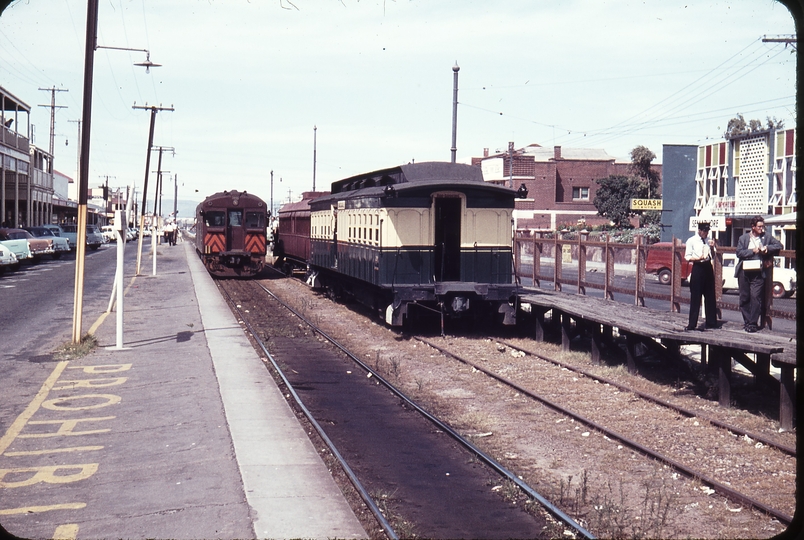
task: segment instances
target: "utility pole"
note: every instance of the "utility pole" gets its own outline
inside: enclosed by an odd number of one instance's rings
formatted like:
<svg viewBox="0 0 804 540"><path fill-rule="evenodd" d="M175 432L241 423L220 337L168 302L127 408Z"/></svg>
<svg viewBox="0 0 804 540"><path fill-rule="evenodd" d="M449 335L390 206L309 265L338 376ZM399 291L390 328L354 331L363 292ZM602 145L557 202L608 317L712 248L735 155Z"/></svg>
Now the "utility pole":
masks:
<svg viewBox="0 0 804 540"><path fill-rule="evenodd" d="M779 36L771 37L765 36L761 39L763 43L785 43L785 46L790 45L793 49L797 51L797 37L794 35L790 35L790 37Z"/></svg>
<svg viewBox="0 0 804 540"><path fill-rule="evenodd" d="M77 164L76 173L78 173L80 166L81 139L81 126L82 120L68 120L68 122L72 122L77 124L77 136L78 144L76 145L77 149Z"/></svg>
<svg viewBox="0 0 804 540"><path fill-rule="evenodd" d="M314 141L313 164L313 174L312 191L315 192L316 188L316 163L317 141L317 126L314 126Z"/></svg>
<svg viewBox="0 0 804 540"><path fill-rule="evenodd" d="M514 159L514 142L509 142L508 148L509 152L509 188L513 188L513 181Z"/></svg>
<svg viewBox="0 0 804 540"><path fill-rule="evenodd" d="M101 178L105 178L104 197L104 211L106 219L108 224L109 202L108 194L109 192L109 178L117 178L114 176L106 175L104 176L100 176Z"/></svg>
<svg viewBox="0 0 804 540"><path fill-rule="evenodd" d="M143 190L143 202L141 206L140 227L138 237L138 248L136 268L136 274L140 275L140 269L145 216L147 205L147 192L149 173L151 151L153 146L153 140L156 114L160 111L173 111L173 107L167 108L152 106L138 106L134 105L133 109L143 109L151 111L148 145L146 157L146 162L144 183Z"/></svg>
<svg viewBox="0 0 804 540"><path fill-rule="evenodd" d="M456 62L452 69L454 74L453 95L453 108L452 131L451 163L456 163L456 155L457 149L456 145L457 139L457 107L458 103L457 99L458 95L458 77L459 67L456 60Z"/></svg>
<svg viewBox="0 0 804 540"><path fill-rule="evenodd" d="M69 90L65 89L59 89L54 87L50 88L39 88L39 90L51 92L51 105L38 105L41 107L48 107L51 109L50 128L49 151L52 158L54 152L55 121L55 110L61 108L68 108L65 106L57 106L55 103L55 98L56 92L65 92Z"/></svg>
<svg viewBox="0 0 804 540"><path fill-rule="evenodd" d="M170 173L170 171L163 171L161 167L162 161L162 155L164 151L171 151L175 156L175 149L172 147L154 147L153 150L158 150L159 154L157 172L157 181L156 198L154 212L155 216L162 216L162 207L161 202L163 194L163 190L162 173ZM158 201L158 211L157 206L156 201Z"/></svg>
<svg viewBox="0 0 804 540"><path fill-rule="evenodd" d="M87 197L89 170L91 110L92 106L92 93L94 62L94 54L96 42L98 17L98 0L88 0L87 5L85 53L82 112L82 118L84 129L84 135L80 139L81 149L79 155L76 262L72 343L77 344L81 342L85 258L86 248Z"/></svg>

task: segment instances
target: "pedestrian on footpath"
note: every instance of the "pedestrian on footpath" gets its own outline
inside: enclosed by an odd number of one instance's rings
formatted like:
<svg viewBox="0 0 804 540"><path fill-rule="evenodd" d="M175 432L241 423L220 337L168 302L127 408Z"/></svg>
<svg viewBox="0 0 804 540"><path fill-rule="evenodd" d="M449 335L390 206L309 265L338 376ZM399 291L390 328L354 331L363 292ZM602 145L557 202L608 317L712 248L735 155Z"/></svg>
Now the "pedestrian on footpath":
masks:
<svg viewBox="0 0 804 540"><path fill-rule="evenodd" d="M714 239L708 238L710 227L709 222L698 222L698 232L686 241L685 259L693 263L692 269L689 280L690 284L690 309L688 326L684 329L690 331L698 329L698 319L702 298L704 299L705 315L705 328L710 329L718 327L715 293L715 282L714 271L711 260L715 253L716 245Z"/></svg>
<svg viewBox="0 0 804 540"><path fill-rule="evenodd" d="M738 281L740 310L743 317L745 331L751 333L756 332L760 329L759 320L765 309L765 281L773 265L774 257L782 250L782 245L774 236L765 234L764 218L756 215L751 221L751 230L740 237L736 248L737 264L735 268L735 275Z"/></svg>

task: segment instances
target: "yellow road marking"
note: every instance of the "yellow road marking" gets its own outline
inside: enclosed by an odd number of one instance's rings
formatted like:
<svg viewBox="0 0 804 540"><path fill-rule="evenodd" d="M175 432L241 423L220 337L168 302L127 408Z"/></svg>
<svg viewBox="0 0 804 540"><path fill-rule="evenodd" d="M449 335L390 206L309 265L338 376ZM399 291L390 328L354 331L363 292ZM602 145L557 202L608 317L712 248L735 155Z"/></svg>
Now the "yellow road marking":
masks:
<svg viewBox="0 0 804 540"><path fill-rule="evenodd" d="M17 451L7 452L2 455L12 457L39 455L43 455L53 453L59 453L79 451L95 451L103 449L105 446L82 446L80 447L73 447L50 449L31 451Z"/></svg>
<svg viewBox="0 0 804 540"><path fill-rule="evenodd" d="M57 527L54 533L53 540L76 540L79 527L77 524L65 524Z"/></svg>
<svg viewBox="0 0 804 540"><path fill-rule="evenodd" d="M63 361L58 363L54 370L44 383L34 398L20 415L14 421L0 440L0 454L3 454L8 447L22 430L25 425L39 408L58 379L66 367L69 361Z"/></svg>
<svg viewBox="0 0 804 540"><path fill-rule="evenodd" d="M38 513L55 510L71 510L82 509L86 507L86 503L62 503L64 504L59 504L44 506L32 506L7 509L0 509L0 516L5 515L25 514L34 513Z"/></svg>
<svg viewBox="0 0 804 540"><path fill-rule="evenodd" d="M119 403L123 399L119 396L110 394L84 394L82 395L56 398L42 402L41 406L46 409L57 411L68 410L72 411L85 410L100 408ZM61 403L71 403L76 400L85 400L88 399L95 399L102 400L103 402L91 405L79 406L69 406Z"/></svg>
<svg viewBox="0 0 804 540"><path fill-rule="evenodd" d="M104 311L93 324L88 331L88 333L94 335L98 329L105 320L110 313L109 311ZM128 292L133 285L135 280L137 276L136 275L132 277L131 281L124 291L124 296L128 294Z"/></svg>

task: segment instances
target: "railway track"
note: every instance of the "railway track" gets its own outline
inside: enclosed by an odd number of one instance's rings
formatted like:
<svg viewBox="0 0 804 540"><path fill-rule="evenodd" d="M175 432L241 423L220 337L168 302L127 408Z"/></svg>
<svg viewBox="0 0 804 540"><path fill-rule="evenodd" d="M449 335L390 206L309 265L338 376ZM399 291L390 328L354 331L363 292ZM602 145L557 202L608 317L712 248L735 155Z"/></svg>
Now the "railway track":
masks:
<svg viewBox="0 0 804 540"><path fill-rule="evenodd" d="M592 538L592 534L516 475L415 402L364 361L331 338L313 322L282 302L265 287L257 282L229 281L218 283L246 327L310 421L338 459L367 506L371 508L387 537L470 538L553 537L557 535Z"/></svg>
<svg viewBox="0 0 804 540"><path fill-rule="evenodd" d="M463 355L422 337L415 337L418 341L480 372L520 393L549 407L645 455L668 465L686 476L699 480L721 495L737 503L761 510L785 525L792 523L792 515L786 511L778 509L758 498L744 493L731 486L739 481L727 476L728 480L718 480L710 473L686 464L683 460L639 442L638 438L647 438L635 422L630 423L635 428L618 431L611 428L607 420L596 420L593 414L583 414L578 412L577 400L572 407L555 392L537 392L486 367L483 363L468 359ZM796 449L752 432L676 405L657 397L605 378L544 355L536 353L520 345L514 345L504 340L496 340L495 342L545 361L566 370L576 373L593 382L601 383L650 403L660 406L688 418L696 418L707 424L757 443L766 455L770 449L795 459ZM773 475L776 466L764 464L763 468ZM470 354L478 354L474 348Z"/></svg>

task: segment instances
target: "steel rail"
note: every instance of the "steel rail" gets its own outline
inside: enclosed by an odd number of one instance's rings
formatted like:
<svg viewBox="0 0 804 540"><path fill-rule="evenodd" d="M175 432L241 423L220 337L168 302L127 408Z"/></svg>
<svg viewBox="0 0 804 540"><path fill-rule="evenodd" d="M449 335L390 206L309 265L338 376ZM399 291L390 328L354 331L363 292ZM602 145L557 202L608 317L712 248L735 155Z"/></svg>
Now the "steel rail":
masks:
<svg viewBox="0 0 804 540"><path fill-rule="evenodd" d="M508 347L525 353L571 371L581 374L589 378L632 393L648 401L667 407L691 418L698 418L706 421L713 425L740 435L746 436L796 458L797 452L796 448L772 441L763 436L718 420L674 404L657 397L614 381L544 355L529 350L502 340L497 340Z"/></svg>
<svg viewBox="0 0 804 540"><path fill-rule="evenodd" d="M376 518L382 528L391 540L399 540L398 536L358 478L326 433L307 408L276 361L245 317L243 313L226 289L221 285L221 290L226 296L230 304L237 312L253 338L270 361L275 371L280 377L295 401L339 463L353 485ZM287 307L283 302L270 293L275 299ZM268 290L260 285L263 289Z"/></svg>
<svg viewBox="0 0 804 540"><path fill-rule="evenodd" d="M498 473L517 485L524 492L533 499L539 502L545 509L585 538L592 540L597 537L588 531L572 518L550 502L516 475L443 422L428 412L382 376L317 326L280 299L272 292L261 284L257 283L265 292L284 306L312 329L336 347L408 405L473 453Z"/></svg>
<svg viewBox="0 0 804 540"><path fill-rule="evenodd" d="M667 464L691 478L695 478L708 485L717 492L736 502L756 508L779 520L783 524L790 525L793 517L739 492L668 457L638 443L556 403L544 397L534 393L507 379L483 367L450 352L434 344L423 338L414 337L419 341L437 350L443 354L467 365L535 400L540 402L561 413L571 417L580 422L612 438L617 440L647 456Z"/></svg>

